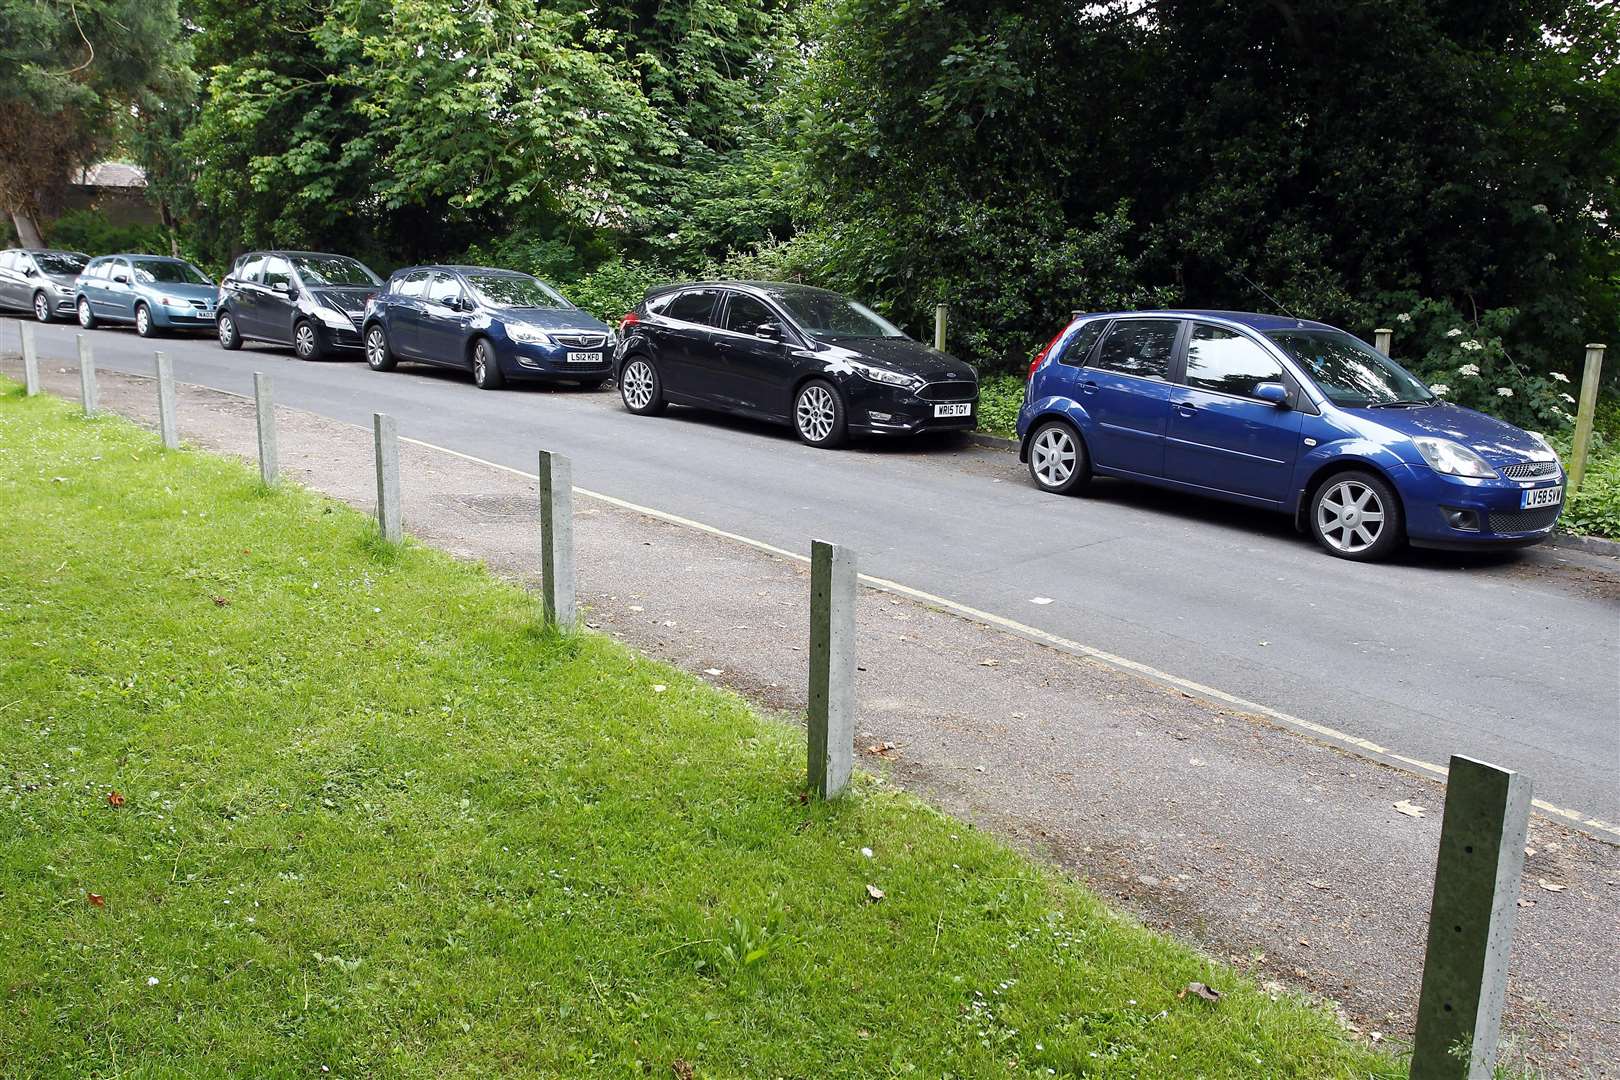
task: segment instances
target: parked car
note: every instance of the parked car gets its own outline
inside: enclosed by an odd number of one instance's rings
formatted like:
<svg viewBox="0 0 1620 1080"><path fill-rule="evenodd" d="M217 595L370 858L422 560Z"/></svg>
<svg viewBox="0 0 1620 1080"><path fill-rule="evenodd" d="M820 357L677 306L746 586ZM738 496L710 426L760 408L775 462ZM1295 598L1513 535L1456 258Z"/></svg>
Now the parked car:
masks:
<svg viewBox="0 0 1620 1080"><path fill-rule="evenodd" d="M669 403L699 406L791 425L804 443L821 448L841 445L850 434L895 435L973 428L979 387L972 366L914 340L859 302L823 289L773 282L694 282L654 289L624 320L615 364L625 409L639 415L658 413Z"/></svg>
<svg viewBox="0 0 1620 1080"><path fill-rule="evenodd" d="M33 313L38 322L49 322L58 317L69 317L74 311L75 284L89 257L79 252L19 248L0 251L0 308Z"/></svg>
<svg viewBox="0 0 1620 1080"><path fill-rule="evenodd" d="M316 361L340 351L362 349L360 325L367 301L383 286L381 280L361 262L344 255L297 251L259 251L240 256L219 287L216 328L219 342L226 350L238 349L244 341L253 340L292 345L300 359Z"/></svg>
<svg viewBox="0 0 1620 1080"><path fill-rule="evenodd" d="M570 381L595 389L612 374L610 352L617 338L612 328L570 303L556 289L532 276L508 270L466 266L420 266L396 272L367 309L364 320L367 363L377 371L391 370L403 359L471 371L477 387L497 390L509 380Z"/></svg>
<svg viewBox="0 0 1620 1080"><path fill-rule="evenodd" d="M1063 495L1078 490L1094 475L1116 476L1286 512L1330 554L1359 561L1383 558L1402 544L1465 548L1534 544L1548 536L1563 507L1563 473L1556 455L1544 439L1500 420L1445 402L1405 369L1347 332L1319 322L1259 314L1186 310L1086 315L1071 322L1033 361L1018 424L1021 456L1038 488Z"/></svg>
<svg viewBox="0 0 1620 1080"><path fill-rule="evenodd" d="M87 330L102 322L133 323L141 337L151 337L167 330L190 329L214 330L217 287L212 279L191 263L177 258L132 254L100 256L91 260L77 279L75 305L79 324Z"/></svg>

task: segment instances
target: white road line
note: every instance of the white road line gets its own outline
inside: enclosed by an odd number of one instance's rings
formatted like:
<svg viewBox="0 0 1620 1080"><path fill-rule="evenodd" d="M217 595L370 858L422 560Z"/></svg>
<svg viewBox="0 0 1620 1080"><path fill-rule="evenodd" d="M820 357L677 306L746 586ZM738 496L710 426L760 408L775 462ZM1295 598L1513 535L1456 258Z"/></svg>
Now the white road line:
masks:
<svg viewBox="0 0 1620 1080"><path fill-rule="evenodd" d="M1026 638L1134 674L1218 704L1261 717L1352 750L1370 754L1443 780L1449 771L1443 766L1408 756L1369 740L1284 712L1115 654L1061 637L1003 616L985 611L890 580L861 573L860 580L870 586L933 606L982 624L1002 629ZM600 502L748 546L770 554L808 564L808 556L685 517L577 486L575 492ZM1535 809L1593 833L1610 842L1620 842L1620 826L1539 800L1532 801ZM400 440L538 482L538 475L403 435Z"/></svg>

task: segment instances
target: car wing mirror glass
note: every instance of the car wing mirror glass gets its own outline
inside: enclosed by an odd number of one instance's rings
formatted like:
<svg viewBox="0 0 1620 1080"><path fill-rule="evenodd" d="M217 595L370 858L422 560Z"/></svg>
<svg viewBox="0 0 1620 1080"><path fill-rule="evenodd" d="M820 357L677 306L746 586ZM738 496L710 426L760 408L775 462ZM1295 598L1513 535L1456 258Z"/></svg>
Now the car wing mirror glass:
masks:
<svg viewBox="0 0 1620 1080"><path fill-rule="evenodd" d="M1254 389L1253 394L1257 400L1279 407L1287 406L1289 399L1289 395L1286 387L1280 383L1271 382L1258 384Z"/></svg>
<svg viewBox="0 0 1620 1080"><path fill-rule="evenodd" d="M128 284L129 280L128 276L123 274L116 274L113 279L116 282L122 284Z"/></svg>
<svg viewBox="0 0 1620 1080"><path fill-rule="evenodd" d="M775 341L783 341L783 331L779 324L772 322L764 322L754 327L754 336Z"/></svg>

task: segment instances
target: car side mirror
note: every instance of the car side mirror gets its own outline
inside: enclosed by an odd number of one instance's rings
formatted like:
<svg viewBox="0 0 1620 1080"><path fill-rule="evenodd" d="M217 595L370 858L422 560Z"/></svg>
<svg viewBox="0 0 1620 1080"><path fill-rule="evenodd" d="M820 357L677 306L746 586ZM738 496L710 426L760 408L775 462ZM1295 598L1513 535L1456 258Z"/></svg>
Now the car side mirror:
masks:
<svg viewBox="0 0 1620 1080"><path fill-rule="evenodd" d="M285 282L275 282L270 286L271 291L282 294L291 295L291 288L289 284Z"/></svg>
<svg viewBox="0 0 1620 1080"><path fill-rule="evenodd" d="M754 327L754 336L779 342L783 340L783 331L779 324L772 322L764 322Z"/></svg>
<svg viewBox="0 0 1620 1080"><path fill-rule="evenodd" d="M125 284L129 284L129 279L127 275L121 274L116 274L113 279L116 283Z"/></svg>
<svg viewBox="0 0 1620 1080"><path fill-rule="evenodd" d="M1272 382L1259 384L1254 388L1253 395L1257 400L1279 407L1287 407L1289 400L1288 389L1281 383Z"/></svg>

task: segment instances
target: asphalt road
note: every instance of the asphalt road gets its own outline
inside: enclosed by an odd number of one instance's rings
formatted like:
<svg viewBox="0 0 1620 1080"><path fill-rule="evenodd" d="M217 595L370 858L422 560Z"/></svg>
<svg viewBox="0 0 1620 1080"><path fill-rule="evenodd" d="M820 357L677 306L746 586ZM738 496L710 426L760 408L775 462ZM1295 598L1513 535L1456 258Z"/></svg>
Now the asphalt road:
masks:
<svg viewBox="0 0 1620 1080"><path fill-rule="evenodd" d="M863 445L841 453L803 447L786 431L677 408L662 418L630 417L611 392L535 389L483 392L453 373L410 367L380 375L358 361L309 364L268 346L227 353L206 337L142 341L128 330L98 330L88 334L100 367L149 374L154 347L169 353L180 381L251 395L254 370L272 374L277 403L368 426L373 411L392 413L403 435L532 472L539 447L570 455L577 485L803 553L814 536L855 547L862 571L1012 619L1389 747L1400 754L1441 764L1457 752L1528 772L1538 798L1611 822L1620 821L1620 571L1602 560L1546 548L1492 555L1409 552L1391 564L1359 565L1327 557L1279 516L1117 483L1098 482L1087 497L1064 499L1036 493L1012 454L966 448L958 439ZM42 358L73 360L75 326L36 326ZM0 334L0 352L17 348L15 323Z"/></svg>

